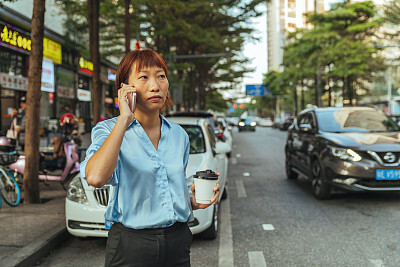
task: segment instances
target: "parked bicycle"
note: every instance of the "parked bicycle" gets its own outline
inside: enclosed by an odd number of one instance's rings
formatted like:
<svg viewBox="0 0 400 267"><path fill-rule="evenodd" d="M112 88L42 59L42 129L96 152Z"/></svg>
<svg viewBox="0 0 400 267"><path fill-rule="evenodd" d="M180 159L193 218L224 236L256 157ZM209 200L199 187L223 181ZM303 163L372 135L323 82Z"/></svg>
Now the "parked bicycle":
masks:
<svg viewBox="0 0 400 267"><path fill-rule="evenodd" d="M5 201L8 204L13 207L18 205L20 201L20 189L17 182L12 174L11 175L12 170L7 166L15 162L16 162L19 156L15 150L11 152L0 152L0 190L1 196ZM1 206L1 197L0 199L0 208Z"/></svg>

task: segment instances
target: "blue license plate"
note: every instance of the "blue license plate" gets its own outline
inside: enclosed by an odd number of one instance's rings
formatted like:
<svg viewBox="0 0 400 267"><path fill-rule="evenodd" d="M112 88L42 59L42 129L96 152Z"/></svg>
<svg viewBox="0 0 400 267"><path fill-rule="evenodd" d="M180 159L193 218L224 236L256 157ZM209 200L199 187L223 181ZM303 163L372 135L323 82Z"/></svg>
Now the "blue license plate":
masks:
<svg viewBox="0 0 400 267"><path fill-rule="evenodd" d="M106 220L105 223L105 229L108 230L110 229L113 223L114 222L110 222Z"/></svg>
<svg viewBox="0 0 400 267"><path fill-rule="evenodd" d="M383 169L379 169L377 170L376 171L376 180L399 180L400 178L400 169L389 169L381 170Z"/></svg>

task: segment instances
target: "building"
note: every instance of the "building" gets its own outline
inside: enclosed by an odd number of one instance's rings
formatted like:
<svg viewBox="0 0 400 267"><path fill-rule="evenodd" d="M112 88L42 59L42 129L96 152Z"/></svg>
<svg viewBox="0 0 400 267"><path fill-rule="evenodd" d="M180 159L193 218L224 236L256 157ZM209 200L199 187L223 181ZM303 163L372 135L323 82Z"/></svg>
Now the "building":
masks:
<svg viewBox="0 0 400 267"><path fill-rule="evenodd" d="M325 8L325 0L272 0L267 3L267 34L268 56L268 66L267 71L278 70L276 71L282 70L283 48L285 45L287 34L296 30L296 29L309 27L306 22L306 19L303 13L312 12L324 12Z"/></svg>
<svg viewBox="0 0 400 267"><path fill-rule="evenodd" d="M45 37L43 41L43 60L42 77L40 123L45 132L49 127L49 121L58 121L61 116L66 113L72 113L80 119L81 132L89 132L92 127L92 79L93 65L89 59L82 57L76 45L66 45L64 37L63 21L65 17L60 11L54 0L47 0L46 4L45 23ZM30 36L33 1L16 1L18 2L4 3L0 10L0 81L1 95L0 108L1 112L0 123L2 131L8 128L11 122L10 114L13 108L19 108L19 99L26 94L28 86L28 70L30 50ZM116 101L117 94L114 89L116 65L107 60L101 59L101 85L103 104L99 113L104 117L111 117L117 114L118 108Z"/></svg>

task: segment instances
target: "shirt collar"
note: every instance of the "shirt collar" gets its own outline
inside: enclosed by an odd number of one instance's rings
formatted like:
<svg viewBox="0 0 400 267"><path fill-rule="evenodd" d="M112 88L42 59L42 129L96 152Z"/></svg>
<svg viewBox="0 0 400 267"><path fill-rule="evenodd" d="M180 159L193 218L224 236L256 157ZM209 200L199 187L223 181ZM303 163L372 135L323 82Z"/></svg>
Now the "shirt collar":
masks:
<svg viewBox="0 0 400 267"><path fill-rule="evenodd" d="M160 114L159 116L162 120L162 124L165 124L169 128L171 127L170 123L164 116ZM139 123L135 118L132 123L128 126L128 128L133 126L134 125L138 125Z"/></svg>

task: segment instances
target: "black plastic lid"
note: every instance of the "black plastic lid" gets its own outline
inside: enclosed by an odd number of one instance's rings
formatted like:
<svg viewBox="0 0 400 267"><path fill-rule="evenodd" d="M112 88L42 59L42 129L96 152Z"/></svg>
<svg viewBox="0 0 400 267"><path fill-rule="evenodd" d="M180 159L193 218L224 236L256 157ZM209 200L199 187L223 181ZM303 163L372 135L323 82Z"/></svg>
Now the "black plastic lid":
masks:
<svg viewBox="0 0 400 267"><path fill-rule="evenodd" d="M197 170L196 175L193 176L194 178L210 180L216 180L218 179L218 175L214 172L211 170L207 170L203 171L198 171Z"/></svg>

